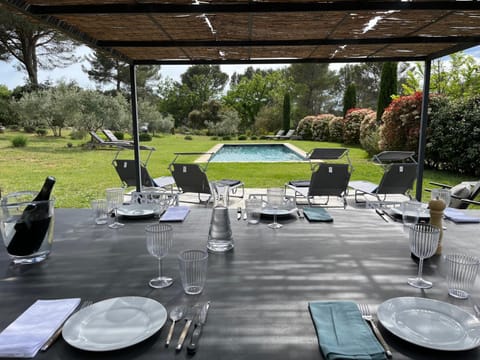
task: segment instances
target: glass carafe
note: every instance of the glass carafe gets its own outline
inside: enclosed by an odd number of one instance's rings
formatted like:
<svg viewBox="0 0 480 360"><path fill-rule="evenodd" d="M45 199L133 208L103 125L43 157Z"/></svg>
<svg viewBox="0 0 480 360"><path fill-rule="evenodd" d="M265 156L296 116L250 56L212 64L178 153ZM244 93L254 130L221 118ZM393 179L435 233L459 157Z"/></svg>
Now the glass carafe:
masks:
<svg viewBox="0 0 480 360"><path fill-rule="evenodd" d="M212 212L207 245L208 252L225 252L233 249L234 245L228 207L228 193L229 189L228 186L223 186L213 183L212 186L214 195L214 205Z"/></svg>

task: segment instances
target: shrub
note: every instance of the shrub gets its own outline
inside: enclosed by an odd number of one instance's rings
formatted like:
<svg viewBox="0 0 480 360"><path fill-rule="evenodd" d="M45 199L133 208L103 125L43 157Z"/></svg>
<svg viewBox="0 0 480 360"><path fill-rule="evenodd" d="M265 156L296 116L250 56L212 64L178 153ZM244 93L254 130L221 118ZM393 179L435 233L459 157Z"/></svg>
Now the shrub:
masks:
<svg viewBox="0 0 480 360"><path fill-rule="evenodd" d="M361 123L366 116L376 115L374 111L370 109L357 109L348 110L344 120L344 129L343 140L345 144L360 144L360 127Z"/></svg>
<svg viewBox="0 0 480 360"><path fill-rule="evenodd" d="M240 140L247 140L247 136L245 135L239 135L237 139Z"/></svg>
<svg viewBox="0 0 480 360"><path fill-rule="evenodd" d="M462 99L449 100L439 96L432 96L429 105L430 117L427 139L426 158L427 165L442 170L446 170L478 177L480 174L480 169L478 166L478 160L480 157L480 128L480 96Z"/></svg>
<svg viewBox="0 0 480 360"><path fill-rule="evenodd" d="M45 136L47 133L47 129L42 128L38 128L37 130L36 128L36 134L39 136Z"/></svg>
<svg viewBox="0 0 480 360"><path fill-rule="evenodd" d="M329 141L334 142L342 142L343 140L344 126L344 119L341 117L335 117L330 120L328 125L329 131Z"/></svg>
<svg viewBox="0 0 480 360"><path fill-rule="evenodd" d="M258 138L258 137L254 135L249 138L252 140L257 140Z"/></svg>
<svg viewBox="0 0 480 360"><path fill-rule="evenodd" d="M318 115L313 119L312 124L312 136L314 140L321 141L326 141L328 140L329 132L328 126L331 119L335 117L334 115L328 114L320 114L322 115Z"/></svg>
<svg viewBox="0 0 480 360"><path fill-rule="evenodd" d="M227 141L231 140L232 139L231 136L227 135L225 136L224 137L223 135L222 140Z"/></svg>
<svg viewBox="0 0 480 360"><path fill-rule="evenodd" d="M27 146L28 140L28 138L22 135L20 135L13 137L11 140L13 147L23 147Z"/></svg>
<svg viewBox="0 0 480 360"><path fill-rule="evenodd" d="M186 135L184 138L184 140L193 140L193 137L190 135Z"/></svg>
<svg viewBox="0 0 480 360"><path fill-rule="evenodd" d="M379 125L376 119L376 114L377 113L373 112L365 116L360 125L360 136L359 140L362 147L369 155L373 155L379 153L379 142L380 138L379 133Z"/></svg>
<svg viewBox="0 0 480 360"><path fill-rule="evenodd" d="M114 135L117 139L122 140L124 140L124 133L120 131L114 131Z"/></svg>
<svg viewBox="0 0 480 360"><path fill-rule="evenodd" d="M210 140L214 141L218 140L218 136L214 136L210 137Z"/></svg>
<svg viewBox="0 0 480 360"><path fill-rule="evenodd" d="M418 145L419 127L421 114L422 96L422 92L417 92L412 95L399 97L393 100L390 105L386 108L382 116L382 124L380 127L380 150L403 150L418 151Z"/></svg>
<svg viewBox="0 0 480 360"><path fill-rule="evenodd" d="M297 126L296 133L300 136L301 136L303 140L313 140L312 123L315 118L315 116L307 116L302 119L299 122Z"/></svg>
<svg viewBox="0 0 480 360"><path fill-rule="evenodd" d="M66 144L67 148L72 148L73 146L73 144L69 142Z"/></svg>
<svg viewBox="0 0 480 360"><path fill-rule="evenodd" d="M148 133L140 133L139 136L139 141L150 141L152 140L152 136Z"/></svg>
<svg viewBox="0 0 480 360"><path fill-rule="evenodd" d="M75 130L70 133L70 138L73 140L79 140L83 139L87 136L87 132L84 130Z"/></svg>
<svg viewBox="0 0 480 360"><path fill-rule="evenodd" d="M35 126L34 126L26 125L28 126L24 126L24 132L29 133L35 133L36 129Z"/></svg>

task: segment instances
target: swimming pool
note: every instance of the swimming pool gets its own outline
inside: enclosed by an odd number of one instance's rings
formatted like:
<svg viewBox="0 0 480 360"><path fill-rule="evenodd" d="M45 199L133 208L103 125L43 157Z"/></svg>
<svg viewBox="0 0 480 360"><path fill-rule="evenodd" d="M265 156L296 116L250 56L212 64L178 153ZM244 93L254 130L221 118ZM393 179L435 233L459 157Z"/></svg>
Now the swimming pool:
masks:
<svg viewBox="0 0 480 360"><path fill-rule="evenodd" d="M212 151L214 154L209 162L278 162L301 161L305 160L304 152L289 144L220 144L220 146Z"/></svg>

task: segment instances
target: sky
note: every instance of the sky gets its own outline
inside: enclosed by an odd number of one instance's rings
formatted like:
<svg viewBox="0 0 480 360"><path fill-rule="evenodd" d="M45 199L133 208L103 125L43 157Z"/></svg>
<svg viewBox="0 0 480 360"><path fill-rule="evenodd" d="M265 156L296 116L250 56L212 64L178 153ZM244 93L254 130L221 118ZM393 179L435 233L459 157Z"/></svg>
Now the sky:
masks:
<svg viewBox="0 0 480 360"><path fill-rule="evenodd" d="M85 61L78 62L66 68L58 68L52 71L47 71L39 70L39 80L41 83L48 80L54 84L62 80L66 82L75 81L80 87L95 89L95 83L89 81L87 74L82 69L82 64L87 65ZM17 86L22 85L26 83L26 76L24 71L18 71L15 66L15 62L7 63L0 60L0 84L7 86L11 91ZM252 66L261 69L276 69L288 66L288 64L279 64L249 65L244 65L221 65L221 70L231 76L234 72L243 73L248 66ZM162 78L170 78L177 81L180 81L180 75L186 71L189 65L161 65L161 72ZM480 60L480 45L466 51L467 54L471 55ZM85 46L79 47L77 55L81 57L90 52L89 48ZM344 65L342 64L331 64L330 68L336 70Z"/></svg>

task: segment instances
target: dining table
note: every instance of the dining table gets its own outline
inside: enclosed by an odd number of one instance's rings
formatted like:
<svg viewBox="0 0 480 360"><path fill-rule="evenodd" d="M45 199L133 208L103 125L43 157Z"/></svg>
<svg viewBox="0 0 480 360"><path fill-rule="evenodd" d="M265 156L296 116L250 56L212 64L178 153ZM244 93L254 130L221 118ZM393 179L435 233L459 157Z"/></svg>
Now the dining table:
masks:
<svg viewBox="0 0 480 360"><path fill-rule="evenodd" d="M44 262L28 265L14 265L3 248L0 253L0 330L5 328L38 299L78 298L95 302L117 297L138 296L156 300L170 312L177 305L192 306L210 301L210 307L196 354L189 354L185 348L176 352L175 345L185 322L184 318L176 324L171 346L165 346L170 320L157 332L140 343L110 351L87 351L75 348L60 337L46 352L39 352L34 358L55 360L80 359L137 359L274 360L291 359L314 360L323 359L308 307L310 301L350 301L369 305L374 310L385 301L398 297L419 297L438 300L455 305L472 314L475 301L480 301L480 287L477 280L469 299L459 300L449 296L445 278L446 266L443 256L434 256L424 262L423 277L433 282L433 288L422 290L407 285L407 278L417 275L418 266L411 256L408 237L401 223L382 218L373 209L349 207L327 209L334 222L310 222L293 212L277 218L282 227L278 229L268 228L271 218L262 218L259 224L250 224L242 218L237 220L236 209L231 210L230 221L234 242L233 250L223 253L209 253L205 287L199 295L188 295L183 292L178 263L178 254L185 249L206 249L212 207L192 207L184 222L170 222L173 228L173 246L162 262L164 275L174 277L173 285L160 289L152 289L147 282L158 273L158 260L149 254L146 247L145 226L159 221L155 218L119 218L126 226L113 230L104 225L95 225L91 209L55 208L54 241L51 254ZM393 353L393 359L480 359L479 348L463 351L443 351L422 347L398 338L377 322L381 332ZM457 251L480 257L480 224L459 224L445 220L442 255ZM466 210L468 214L480 217L480 210Z"/></svg>

